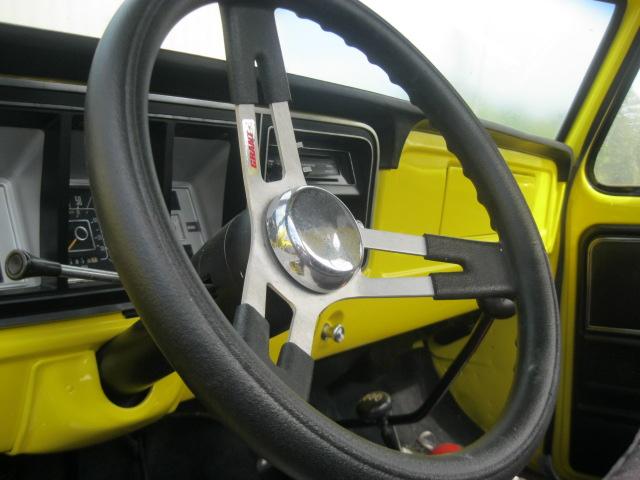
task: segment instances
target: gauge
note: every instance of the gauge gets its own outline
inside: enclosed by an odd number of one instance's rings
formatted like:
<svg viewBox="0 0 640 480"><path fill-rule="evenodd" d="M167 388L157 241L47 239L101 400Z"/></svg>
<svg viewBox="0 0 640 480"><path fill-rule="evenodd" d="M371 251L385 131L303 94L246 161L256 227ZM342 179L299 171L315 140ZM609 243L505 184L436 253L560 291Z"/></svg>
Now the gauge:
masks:
<svg viewBox="0 0 640 480"><path fill-rule="evenodd" d="M68 223L67 249L69 265L84 266L106 270L114 270L96 213L93 203L92 195L89 186L74 186L70 186L70 197L68 211L69 218Z"/></svg>

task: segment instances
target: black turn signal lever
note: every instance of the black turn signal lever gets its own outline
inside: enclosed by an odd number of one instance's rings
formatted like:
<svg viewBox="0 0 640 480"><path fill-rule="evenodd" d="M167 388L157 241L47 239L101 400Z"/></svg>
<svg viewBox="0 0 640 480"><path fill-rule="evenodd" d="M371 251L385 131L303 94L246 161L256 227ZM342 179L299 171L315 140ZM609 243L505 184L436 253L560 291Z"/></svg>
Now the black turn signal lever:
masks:
<svg viewBox="0 0 640 480"><path fill-rule="evenodd" d="M19 249L15 249L8 254L5 263L5 271L7 276L13 280L21 280L26 278L39 277L59 277L88 280L94 280L115 283L121 283L117 273L84 267L71 266L40 258L24 250Z"/></svg>

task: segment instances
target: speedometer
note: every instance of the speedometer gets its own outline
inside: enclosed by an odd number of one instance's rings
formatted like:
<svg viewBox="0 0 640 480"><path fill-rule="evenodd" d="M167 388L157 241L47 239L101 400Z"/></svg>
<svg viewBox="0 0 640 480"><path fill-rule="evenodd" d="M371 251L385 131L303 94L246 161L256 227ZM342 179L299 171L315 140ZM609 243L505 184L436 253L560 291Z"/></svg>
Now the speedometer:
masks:
<svg viewBox="0 0 640 480"><path fill-rule="evenodd" d="M67 246L68 264L75 266L115 271L96 213L91 191L89 186L85 184L72 184L70 188L68 211L68 223ZM178 238L189 257L204 244L204 234L194 201L188 184L174 184L171 200L171 219Z"/></svg>
<svg viewBox="0 0 640 480"><path fill-rule="evenodd" d="M67 245L68 261L70 265L88 267L106 270L114 270L96 213L90 188L84 185L78 186L70 186L70 191L68 211L69 216L68 227Z"/></svg>

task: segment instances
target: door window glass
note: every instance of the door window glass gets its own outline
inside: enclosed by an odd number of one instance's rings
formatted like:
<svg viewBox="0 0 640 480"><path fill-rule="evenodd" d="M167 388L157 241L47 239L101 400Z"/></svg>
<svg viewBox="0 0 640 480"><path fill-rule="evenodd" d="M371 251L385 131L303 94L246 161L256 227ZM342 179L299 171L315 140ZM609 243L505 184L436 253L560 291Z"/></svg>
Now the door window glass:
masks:
<svg viewBox="0 0 640 480"><path fill-rule="evenodd" d="M594 167L594 178L598 184L608 187L617 187L626 188L640 187L640 75L637 75L620 108L598 153Z"/></svg>

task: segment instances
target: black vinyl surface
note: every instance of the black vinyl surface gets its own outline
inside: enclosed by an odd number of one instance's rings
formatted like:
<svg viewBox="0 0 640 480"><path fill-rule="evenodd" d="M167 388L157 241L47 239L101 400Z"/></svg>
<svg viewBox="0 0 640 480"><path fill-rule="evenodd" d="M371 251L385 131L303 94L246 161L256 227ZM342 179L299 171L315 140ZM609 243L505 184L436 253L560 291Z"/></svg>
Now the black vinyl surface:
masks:
<svg viewBox="0 0 640 480"><path fill-rule="evenodd" d="M579 274L581 285L578 301L578 312L576 327L570 451L570 463L575 470L600 477L606 474L630 445L640 425L640 231L628 227L602 226L587 233L581 247L582 264Z"/></svg>
<svg viewBox="0 0 640 480"><path fill-rule="evenodd" d="M640 335L640 237L612 235L595 239L590 245L588 255L587 289L588 313L587 319L588 327L635 331Z"/></svg>

